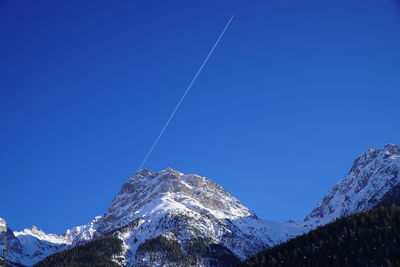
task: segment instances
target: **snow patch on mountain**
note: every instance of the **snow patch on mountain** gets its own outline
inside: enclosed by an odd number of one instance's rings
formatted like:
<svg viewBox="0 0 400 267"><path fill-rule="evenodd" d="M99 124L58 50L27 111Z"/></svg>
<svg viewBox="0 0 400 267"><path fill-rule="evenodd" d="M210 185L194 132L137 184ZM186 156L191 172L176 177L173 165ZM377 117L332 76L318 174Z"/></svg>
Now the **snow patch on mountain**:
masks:
<svg viewBox="0 0 400 267"><path fill-rule="evenodd" d="M66 240L67 244L74 245L76 245L90 240L93 239L95 234L97 230L97 222L103 217L101 216L96 216L92 221L85 225L77 226L67 230L62 236L64 240Z"/></svg>
<svg viewBox="0 0 400 267"><path fill-rule="evenodd" d="M47 242L55 244L61 244L63 245L68 243L68 242L64 236L59 236L55 234L47 234L35 226L31 226L33 227L30 229L25 229L22 231L14 231L14 235L18 238L22 240L23 236L30 236L35 238L41 241Z"/></svg>
<svg viewBox="0 0 400 267"><path fill-rule="evenodd" d="M5 220L0 218L0 242L1 250L6 249L7 259L13 262L23 264L28 266L33 264L51 254L58 252L66 247L67 243L64 237L51 234L46 234L35 226L30 229L25 229L22 231L17 231L13 232L8 226Z"/></svg>

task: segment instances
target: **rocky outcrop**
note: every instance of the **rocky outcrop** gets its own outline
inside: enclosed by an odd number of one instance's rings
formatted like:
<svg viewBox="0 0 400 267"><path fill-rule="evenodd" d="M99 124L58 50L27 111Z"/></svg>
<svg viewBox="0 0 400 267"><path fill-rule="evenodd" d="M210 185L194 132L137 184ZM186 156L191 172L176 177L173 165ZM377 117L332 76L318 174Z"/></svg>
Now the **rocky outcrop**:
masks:
<svg viewBox="0 0 400 267"><path fill-rule="evenodd" d="M166 257L170 251L146 251L148 240L169 240L173 245L176 256L189 261L193 261L200 265L209 263L222 264L222 259L242 259L261 250L281 242L302 232L304 229L295 225L284 225L260 220L247 208L212 180L196 175L186 175L172 169L167 169L160 172L154 172L150 170L142 170L138 172L122 186L120 191L104 215L91 223L91 227L83 227L86 231L80 232L80 236L88 236L97 237L111 232L116 236L124 241L125 250L123 263L129 266L147 264L150 259L155 260L158 254L157 262L176 265L176 262L165 262L171 257ZM190 240L202 240L206 251L202 254L190 255L185 248ZM81 239L78 235L74 242L79 243ZM180 253L176 252L176 247L180 247Z"/></svg>
<svg viewBox="0 0 400 267"><path fill-rule="evenodd" d="M371 148L356 159L347 176L335 186L332 189L322 200L317 206L304 220L311 225L321 225L330 222L339 217L343 217L358 212L369 210L380 205L391 205L399 203L399 188L400 180L399 175L400 159L400 146L389 144L382 149Z"/></svg>

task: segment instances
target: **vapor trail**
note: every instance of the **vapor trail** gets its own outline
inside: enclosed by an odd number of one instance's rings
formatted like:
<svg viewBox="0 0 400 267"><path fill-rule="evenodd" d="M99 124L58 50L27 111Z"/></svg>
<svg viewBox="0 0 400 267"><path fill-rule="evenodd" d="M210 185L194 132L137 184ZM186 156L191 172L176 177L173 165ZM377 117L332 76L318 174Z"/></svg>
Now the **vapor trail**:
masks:
<svg viewBox="0 0 400 267"><path fill-rule="evenodd" d="M190 90L201 72L221 39L229 26L234 17L234 15L232 15L221 33L208 54L195 75L188 86L185 92L176 105L168 119L164 125L161 131L149 150L142 162L139 168L140 169L142 169L148 158L151 154L154 148L157 144L159 140L168 126L187 94Z"/></svg>

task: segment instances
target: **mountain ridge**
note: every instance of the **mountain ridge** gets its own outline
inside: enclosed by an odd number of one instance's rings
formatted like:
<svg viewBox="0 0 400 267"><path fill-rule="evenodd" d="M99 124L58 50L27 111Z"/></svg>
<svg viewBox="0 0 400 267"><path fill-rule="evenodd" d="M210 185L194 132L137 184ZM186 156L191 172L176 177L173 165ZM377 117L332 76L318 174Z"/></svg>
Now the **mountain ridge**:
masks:
<svg viewBox="0 0 400 267"><path fill-rule="evenodd" d="M350 215L354 213L371 209L379 205L383 197L391 190L400 184L399 170L400 168L400 147L393 144L386 144L383 149L370 148L355 160L348 174L328 192L310 214L305 217L304 221L309 223L314 226L325 224L332 221L337 218Z"/></svg>
<svg viewBox="0 0 400 267"><path fill-rule="evenodd" d="M190 263L203 266L223 265L223 259L244 259L263 249L275 246L289 239L339 218L382 205L388 206L400 203L400 179L398 175L400 164L400 147L389 143L382 149L370 148L356 159L347 175L328 192L319 203L303 221L278 223L259 219L255 214L211 179L194 174L184 174L170 168L157 172L147 169L140 170L131 176L124 184L103 215L97 216L87 224L69 229L62 235L47 234L36 227L13 232L9 229L5 220L0 219L0 240L6 240L10 246L10 259L18 263L30 265L50 255L110 234L122 241L122 253L114 258L115 262L126 266L157 264L169 264L177 257ZM149 242L158 246L159 250L150 249ZM193 243L198 247L193 250ZM178 267L180 262L174 262Z"/></svg>
<svg viewBox="0 0 400 267"><path fill-rule="evenodd" d="M158 172L154 172L150 170L141 170L134 174L123 186L105 213L94 225L93 237L107 233L118 227L122 227L132 221L138 220L138 226L122 236L126 253L126 260L128 264L140 261L135 255L140 245L146 241L162 236L179 241L183 247L188 239L200 237L206 241L207 245L214 244L220 244L233 252L238 258L242 259L248 256L254 251L264 248L283 241L292 236L297 235L301 228L287 226L280 230L278 224L261 221L247 208L227 192L219 185L207 178L191 174L187 175L169 168Z"/></svg>
<svg viewBox="0 0 400 267"><path fill-rule="evenodd" d="M288 223L282 224L261 220L238 200L225 191L220 185L205 177L193 174L186 175L170 168L157 172L145 169L137 172L125 183L106 211L102 216L97 216L87 224L69 229L64 234L59 236L51 234L47 235L36 227L14 232L16 240L26 249L21 253L14 252L14 261L29 265L42 259L46 256L84 243L107 234L112 233L123 241L123 255L118 259L124 264L130 265L137 264L147 264L142 260L148 258L143 249L139 250L146 241L164 237L168 239L177 241L184 252L186 246L198 238L208 250L217 253L224 251L239 259L243 259L260 250L277 244L304 231L302 226ZM197 259L201 261L215 261L219 259L208 253L209 259Z"/></svg>

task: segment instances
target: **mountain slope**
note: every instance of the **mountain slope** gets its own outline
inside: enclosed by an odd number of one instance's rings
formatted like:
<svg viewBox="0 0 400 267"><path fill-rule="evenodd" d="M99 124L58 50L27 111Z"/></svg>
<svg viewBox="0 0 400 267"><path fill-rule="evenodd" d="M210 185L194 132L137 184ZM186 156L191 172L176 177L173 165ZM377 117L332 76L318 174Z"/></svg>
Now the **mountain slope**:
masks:
<svg viewBox="0 0 400 267"><path fill-rule="evenodd" d="M14 260L18 257L16 256L22 254L22 246L20 242L15 236L12 230L8 227L7 223L4 219L0 218L0 250L2 253L5 248L9 250L9 254L7 258L10 260Z"/></svg>
<svg viewBox="0 0 400 267"><path fill-rule="evenodd" d="M276 223L261 220L219 185L207 178L196 175L186 175L170 168L159 172L148 170L137 171L122 187L120 191L104 214L96 217L88 224L67 230L62 236L47 234L35 227L18 232L13 232L8 229L0 240L6 240L16 262L28 265L34 264L49 255L110 235L122 241L122 252L113 258L116 263L129 266L160 264L183 266L190 264L209 266L225 266L246 258L263 249L273 246L308 230L297 223Z"/></svg>
<svg viewBox="0 0 400 267"><path fill-rule="evenodd" d="M163 257L163 253L143 249L143 245L150 240L160 240L164 238L179 245L183 254L187 254L186 247L194 240L200 240L208 251L212 251L211 247L218 248L217 254L223 251L235 258L243 259L263 249L279 243L304 231L301 227L289 224L285 225L260 220L236 199L230 195L219 185L206 178L195 175L186 175L171 169L167 169L160 172L153 172L149 170L142 170L138 172L123 185L119 193L103 216L95 218L90 227L83 227L72 243L76 244L89 239L98 237L112 232L123 241L124 254L122 262L128 266L140 264L145 265L156 261L160 264L169 264L171 259ZM205 266L212 261L217 261L212 254L209 258L197 257L198 262L205 262ZM122 227L117 231L117 227Z"/></svg>
<svg viewBox="0 0 400 267"><path fill-rule="evenodd" d="M27 265L31 265L38 261L67 247L67 241L62 237L52 234L46 234L35 226L30 229L25 229L22 231L12 231L8 226L5 220L0 218L0 250L2 251L5 243L6 245L7 255L7 259L20 264Z"/></svg>
<svg viewBox="0 0 400 267"><path fill-rule="evenodd" d="M327 225L318 228L302 236L297 237L273 248L266 250L238 265L239 266L331 266L400 266L400 207L380 207L373 210L356 214L345 218L341 218Z"/></svg>
<svg viewBox="0 0 400 267"><path fill-rule="evenodd" d="M117 267L120 265L113 261L113 256L117 254L121 253L122 247L122 243L119 239L107 236L104 236L85 244L79 245L73 248L64 251L59 253L54 254L34 265L36 267L51 267L56 266L60 267L62 266L69 267L78 266L82 267L86 266L107 267Z"/></svg>
<svg viewBox="0 0 400 267"><path fill-rule="evenodd" d="M323 225L332 221L337 218L350 215L358 212L368 210L381 205L389 206L399 203L399 197L398 193L400 184L399 172L400 162L400 147L392 144L388 144L382 149L371 148L356 159L347 176L332 188L332 189L322 200L317 206L305 219L309 226Z"/></svg>

